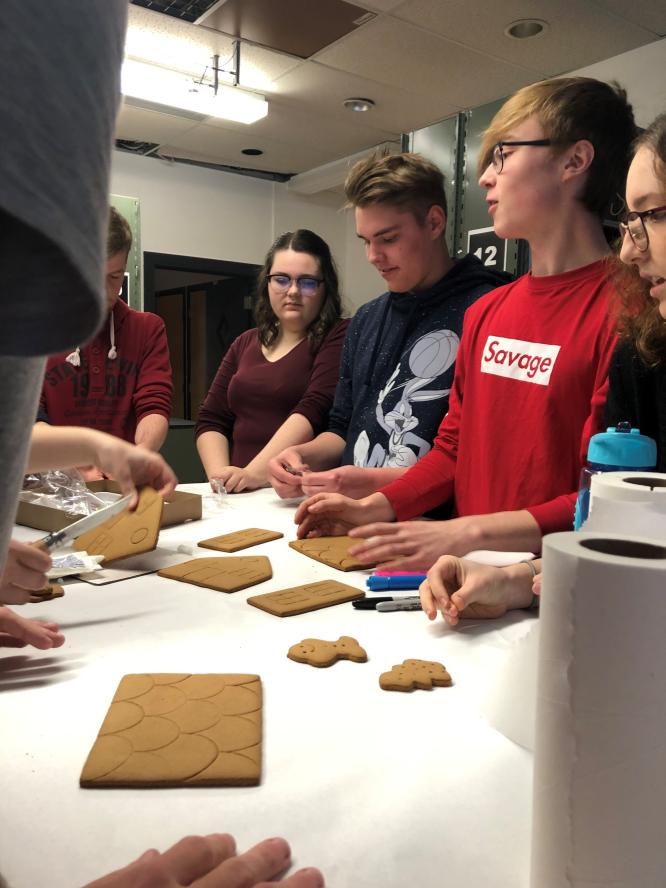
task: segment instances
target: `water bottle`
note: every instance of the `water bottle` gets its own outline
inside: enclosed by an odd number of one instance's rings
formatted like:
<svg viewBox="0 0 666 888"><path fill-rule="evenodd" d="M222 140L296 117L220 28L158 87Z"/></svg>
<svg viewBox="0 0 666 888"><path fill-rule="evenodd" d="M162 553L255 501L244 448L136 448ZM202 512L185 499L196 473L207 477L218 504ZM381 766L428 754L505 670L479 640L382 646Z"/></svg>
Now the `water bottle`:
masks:
<svg viewBox="0 0 666 888"><path fill-rule="evenodd" d="M589 511L590 489L592 475L603 472L620 471L651 471L655 469L657 460L656 442L652 438L640 434L640 429L632 428L629 422L620 422L615 428L609 427L606 431L592 436L589 443L586 463L581 470L579 488L575 509L574 530L579 530L587 518Z"/></svg>

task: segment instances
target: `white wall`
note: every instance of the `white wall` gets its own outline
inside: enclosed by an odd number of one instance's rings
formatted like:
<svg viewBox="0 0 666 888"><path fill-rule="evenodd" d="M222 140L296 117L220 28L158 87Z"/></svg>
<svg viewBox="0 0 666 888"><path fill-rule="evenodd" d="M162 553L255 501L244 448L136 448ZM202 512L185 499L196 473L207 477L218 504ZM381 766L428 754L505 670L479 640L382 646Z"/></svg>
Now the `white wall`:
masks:
<svg viewBox="0 0 666 888"><path fill-rule="evenodd" d="M311 228L328 242L338 265L345 302L348 313L383 290L381 278L366 262L362 246L355 236L353 214L341 210L343 196L329 191L310 196L297 195L288 191L285 184L114 151L111 184L111 193L137 198L140 202L141 249L147 251L261 264L271 243L280 233L300 227Z"/></svg>

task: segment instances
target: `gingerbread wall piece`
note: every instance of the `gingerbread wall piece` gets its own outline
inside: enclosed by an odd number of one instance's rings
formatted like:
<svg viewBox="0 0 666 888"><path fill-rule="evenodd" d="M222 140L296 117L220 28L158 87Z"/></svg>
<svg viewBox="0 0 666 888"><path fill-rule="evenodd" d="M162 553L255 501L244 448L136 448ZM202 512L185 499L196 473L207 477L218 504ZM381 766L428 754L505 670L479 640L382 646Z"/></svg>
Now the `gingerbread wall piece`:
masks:
<svg viewBox="0 0 666 888"><path fill-rule="evenodd" d="M305 639L289 648L287 656L294 661L317 667L329 667L339 660L349 660L359 663L367 661L367 653L359 644L356 639L348 636L340 636L337 641L329 641L311 638Z"/></svg>
<svg viewBox="0 0 666 888"><path fill-rule="evenodd" d="M241 785L255 785L260 782L262 753L262 688L259 676L250 674L140 674L123 676L82 772L79 783L83 787L159 787Z"/></svg>
<svg viewBox="0 0 666 888"><path fill-rule="evenodd" d="M201 547L230 553L283 537L283 533L257 528L249 528L241 530L200 541L197 545Z"/></svg>
<svg viewBox="0 0 666 888"><path fill-rule="evenodd" d="M231 593L271 579L272 571L270 560L264 556L218 556L191 560L157 571L159 576L224 592Z"/></svg>
<svg viewBox="0 0 666 888"><path fill-rule="evenodd" d="M333 580L325 580L264 594L248 597L247 602L252 605L280 617L295 615L364 597L365 593L361 590Z"/></svg>
<svg viewBox="0 0 666 888"><path fill-rule="evenodd" d="M307 556L342 571L348 571L373 567L375 563L362 562L349 554L349 548L360 545L365 540L346 536L329 536L290 541L289 546Z"/></svg>
<svg viewBox="0 0 666 888"><path fill-rule="evenodd" d="M78 537L72 546L79 551L85 551L92 555L102 555L104 564L120 559L154 550L157 544L163 507L163 499L153 488L145 487L139 491L139 501L135 511L125 511Z"/></svg>
<svg viewBox="0 0 666 888"><path fill-rule="evenodd" d="M391 671L382 673L379 678L380 687L385 690L402 691L411 691L415 689L431 690L435 686L450 686L452 682L451 676L442 664L434 661L427 661L415 659L408 659L392 667Z"/></svg>
<svg viewBox="0 0 666 888"><path fill-rule="evenodd" d="M63 597L65 593L64 589L61 585L54 583L48 583L43 589L31 592L29 599L30 603L40 603L52 600L53 599Z"/></svg>

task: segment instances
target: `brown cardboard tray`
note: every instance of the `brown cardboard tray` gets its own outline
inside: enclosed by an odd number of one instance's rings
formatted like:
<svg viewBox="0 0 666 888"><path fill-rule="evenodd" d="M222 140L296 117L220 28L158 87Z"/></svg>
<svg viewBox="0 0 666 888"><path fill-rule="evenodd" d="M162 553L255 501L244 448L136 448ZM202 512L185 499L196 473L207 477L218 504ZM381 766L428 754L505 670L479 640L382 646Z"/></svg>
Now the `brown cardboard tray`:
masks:
<svg viewBox="0 0 666 888"><path fill-rule="evenodd" d="M18 524L49 532L60 530L77 520L80 516L70 516L58 509L33 503L21 502L18 505L15 521ZM183 523L187 521L200 519L202 515L202 500L200 495L176 491L165 500L160 527L166 527ZM107 492L120 493L120 488L116 482L110 480L91 481L86 485L94 492Z"/></svg>

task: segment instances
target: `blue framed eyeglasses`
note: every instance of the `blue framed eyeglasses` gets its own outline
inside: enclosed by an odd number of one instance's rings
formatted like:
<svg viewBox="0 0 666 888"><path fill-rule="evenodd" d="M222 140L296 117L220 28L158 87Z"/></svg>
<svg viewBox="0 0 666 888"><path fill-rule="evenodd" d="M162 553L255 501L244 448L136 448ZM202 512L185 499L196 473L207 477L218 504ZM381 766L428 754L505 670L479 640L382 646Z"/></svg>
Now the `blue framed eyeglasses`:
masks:
<svg viewBox="0 0 666 888"><path fill-rule="evenodd" d="M302 295L310 296L315 294L323 280L310 276L300 276L294 279L289 275L278 273L268 275L268 280L273 289L277 293L283 293L288 291L294 283Z"/></svg>

